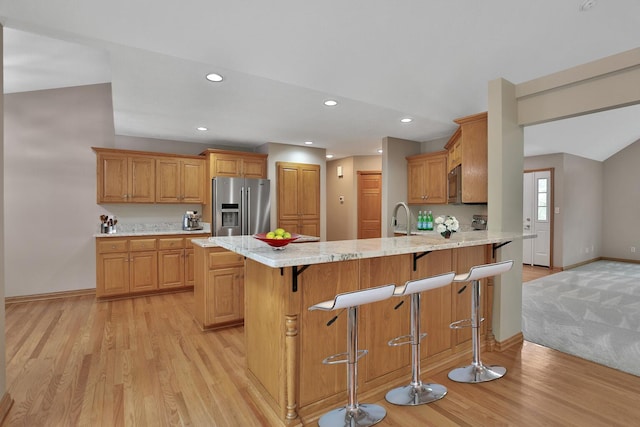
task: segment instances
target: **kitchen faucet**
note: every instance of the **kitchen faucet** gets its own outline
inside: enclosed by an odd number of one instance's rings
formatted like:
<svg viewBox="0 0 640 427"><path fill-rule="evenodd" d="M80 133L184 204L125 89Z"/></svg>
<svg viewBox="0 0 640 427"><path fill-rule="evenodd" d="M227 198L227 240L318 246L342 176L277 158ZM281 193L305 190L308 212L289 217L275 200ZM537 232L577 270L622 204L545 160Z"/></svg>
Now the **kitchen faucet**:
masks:
<svg viewBox="0 0 640 427"><path fill-rule="evenodd" d="M411 227L411 213L409 208L407 204L403 202L399 202L395 205L392 218L392 226L395 228L397 225L397 221L396 217L398 209L402 207L405 209L407 221L407 228L406 233L408 237L410 235Z"/></svg>

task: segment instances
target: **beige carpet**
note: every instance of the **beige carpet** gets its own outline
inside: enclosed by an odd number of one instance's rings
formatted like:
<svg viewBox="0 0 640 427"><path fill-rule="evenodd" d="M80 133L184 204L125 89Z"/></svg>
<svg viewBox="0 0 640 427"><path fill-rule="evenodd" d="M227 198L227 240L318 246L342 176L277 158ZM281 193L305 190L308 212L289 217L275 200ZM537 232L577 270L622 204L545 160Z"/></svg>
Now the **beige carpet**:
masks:
<svg viewBox="0 0 640 427"><path fill-rule="evenodd" d="M583 266L530 281L523 285L523 333L526 340L608 366L623 371L640 376L640 264L625 263L609 261L598 261Z"/></svg>

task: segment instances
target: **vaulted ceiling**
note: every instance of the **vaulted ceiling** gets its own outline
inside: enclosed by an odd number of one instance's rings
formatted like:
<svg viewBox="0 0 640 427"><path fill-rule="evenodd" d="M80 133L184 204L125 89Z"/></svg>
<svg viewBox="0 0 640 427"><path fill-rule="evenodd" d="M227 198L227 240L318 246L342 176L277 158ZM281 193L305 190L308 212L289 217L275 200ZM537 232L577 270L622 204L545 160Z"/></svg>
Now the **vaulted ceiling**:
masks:
<svg viewBox="0 0 640 427"><path fill-rule="evenodd" d="M640 3L636 0L542 0L529 3L499 0L481 2L412 0L243 1L193 0L181 2L163 0L115 1L83 0L0 0L0 21L5 27L4 50L5 93L111 82L116 134L195 142L246 149L270 142L301 145L308 141L338 158L351 155L376 155L384 136L423 141L450 136L455 128L452 119L487 110L487 82L500 77L519 83L640 46ZM640 138L640 105L526 128L525 155L565 152L601 161ZM225 77L220 83L209 82L204 76L212 71ZM329 108L322 103L331 98L339 104ZM582 3L596 4L588 10L580 11ZM400 123L401 118L412 118L411 123Z"/></svg>

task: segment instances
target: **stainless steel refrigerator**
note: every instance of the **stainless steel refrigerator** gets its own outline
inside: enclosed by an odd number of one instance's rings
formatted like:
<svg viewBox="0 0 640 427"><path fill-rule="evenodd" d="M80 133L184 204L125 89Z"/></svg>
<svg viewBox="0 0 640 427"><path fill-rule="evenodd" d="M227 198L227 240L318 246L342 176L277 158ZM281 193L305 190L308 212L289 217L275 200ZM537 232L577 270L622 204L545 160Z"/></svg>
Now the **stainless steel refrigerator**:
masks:
<svg viewBox="0 0 640 427"><path fill-rule="evenodd" d="M217 177L212 179L212 219L211 228L213 236L252 235L256 233L268 232L270 228L270 181L266 179L257 179L222 177Z"/></svg>

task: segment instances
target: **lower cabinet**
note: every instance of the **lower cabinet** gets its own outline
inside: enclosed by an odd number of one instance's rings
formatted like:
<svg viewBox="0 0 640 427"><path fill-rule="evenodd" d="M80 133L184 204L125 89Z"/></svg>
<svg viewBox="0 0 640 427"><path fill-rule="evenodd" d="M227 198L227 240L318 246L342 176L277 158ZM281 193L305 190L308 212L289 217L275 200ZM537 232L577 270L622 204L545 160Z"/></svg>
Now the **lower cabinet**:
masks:
<svg viewBox="0 0 640 427"><path fill-rule="evenodd" d="M195 247L194 271L195 275L194 291L196 308L195 315L198 325L203 329L211 329L226 326L241 324L244 318L244 257L240 255L218 247L208 248Z"/></svg>
<svg viewBox="0 0 640 427"><path fill-rule="evenodd" d="M96 297L102 298L153 293L165 290L186 288L193 285L193 247L189 239L208 236L203 234L186 237L181 235L150 237L96 238Z"/></svg>

